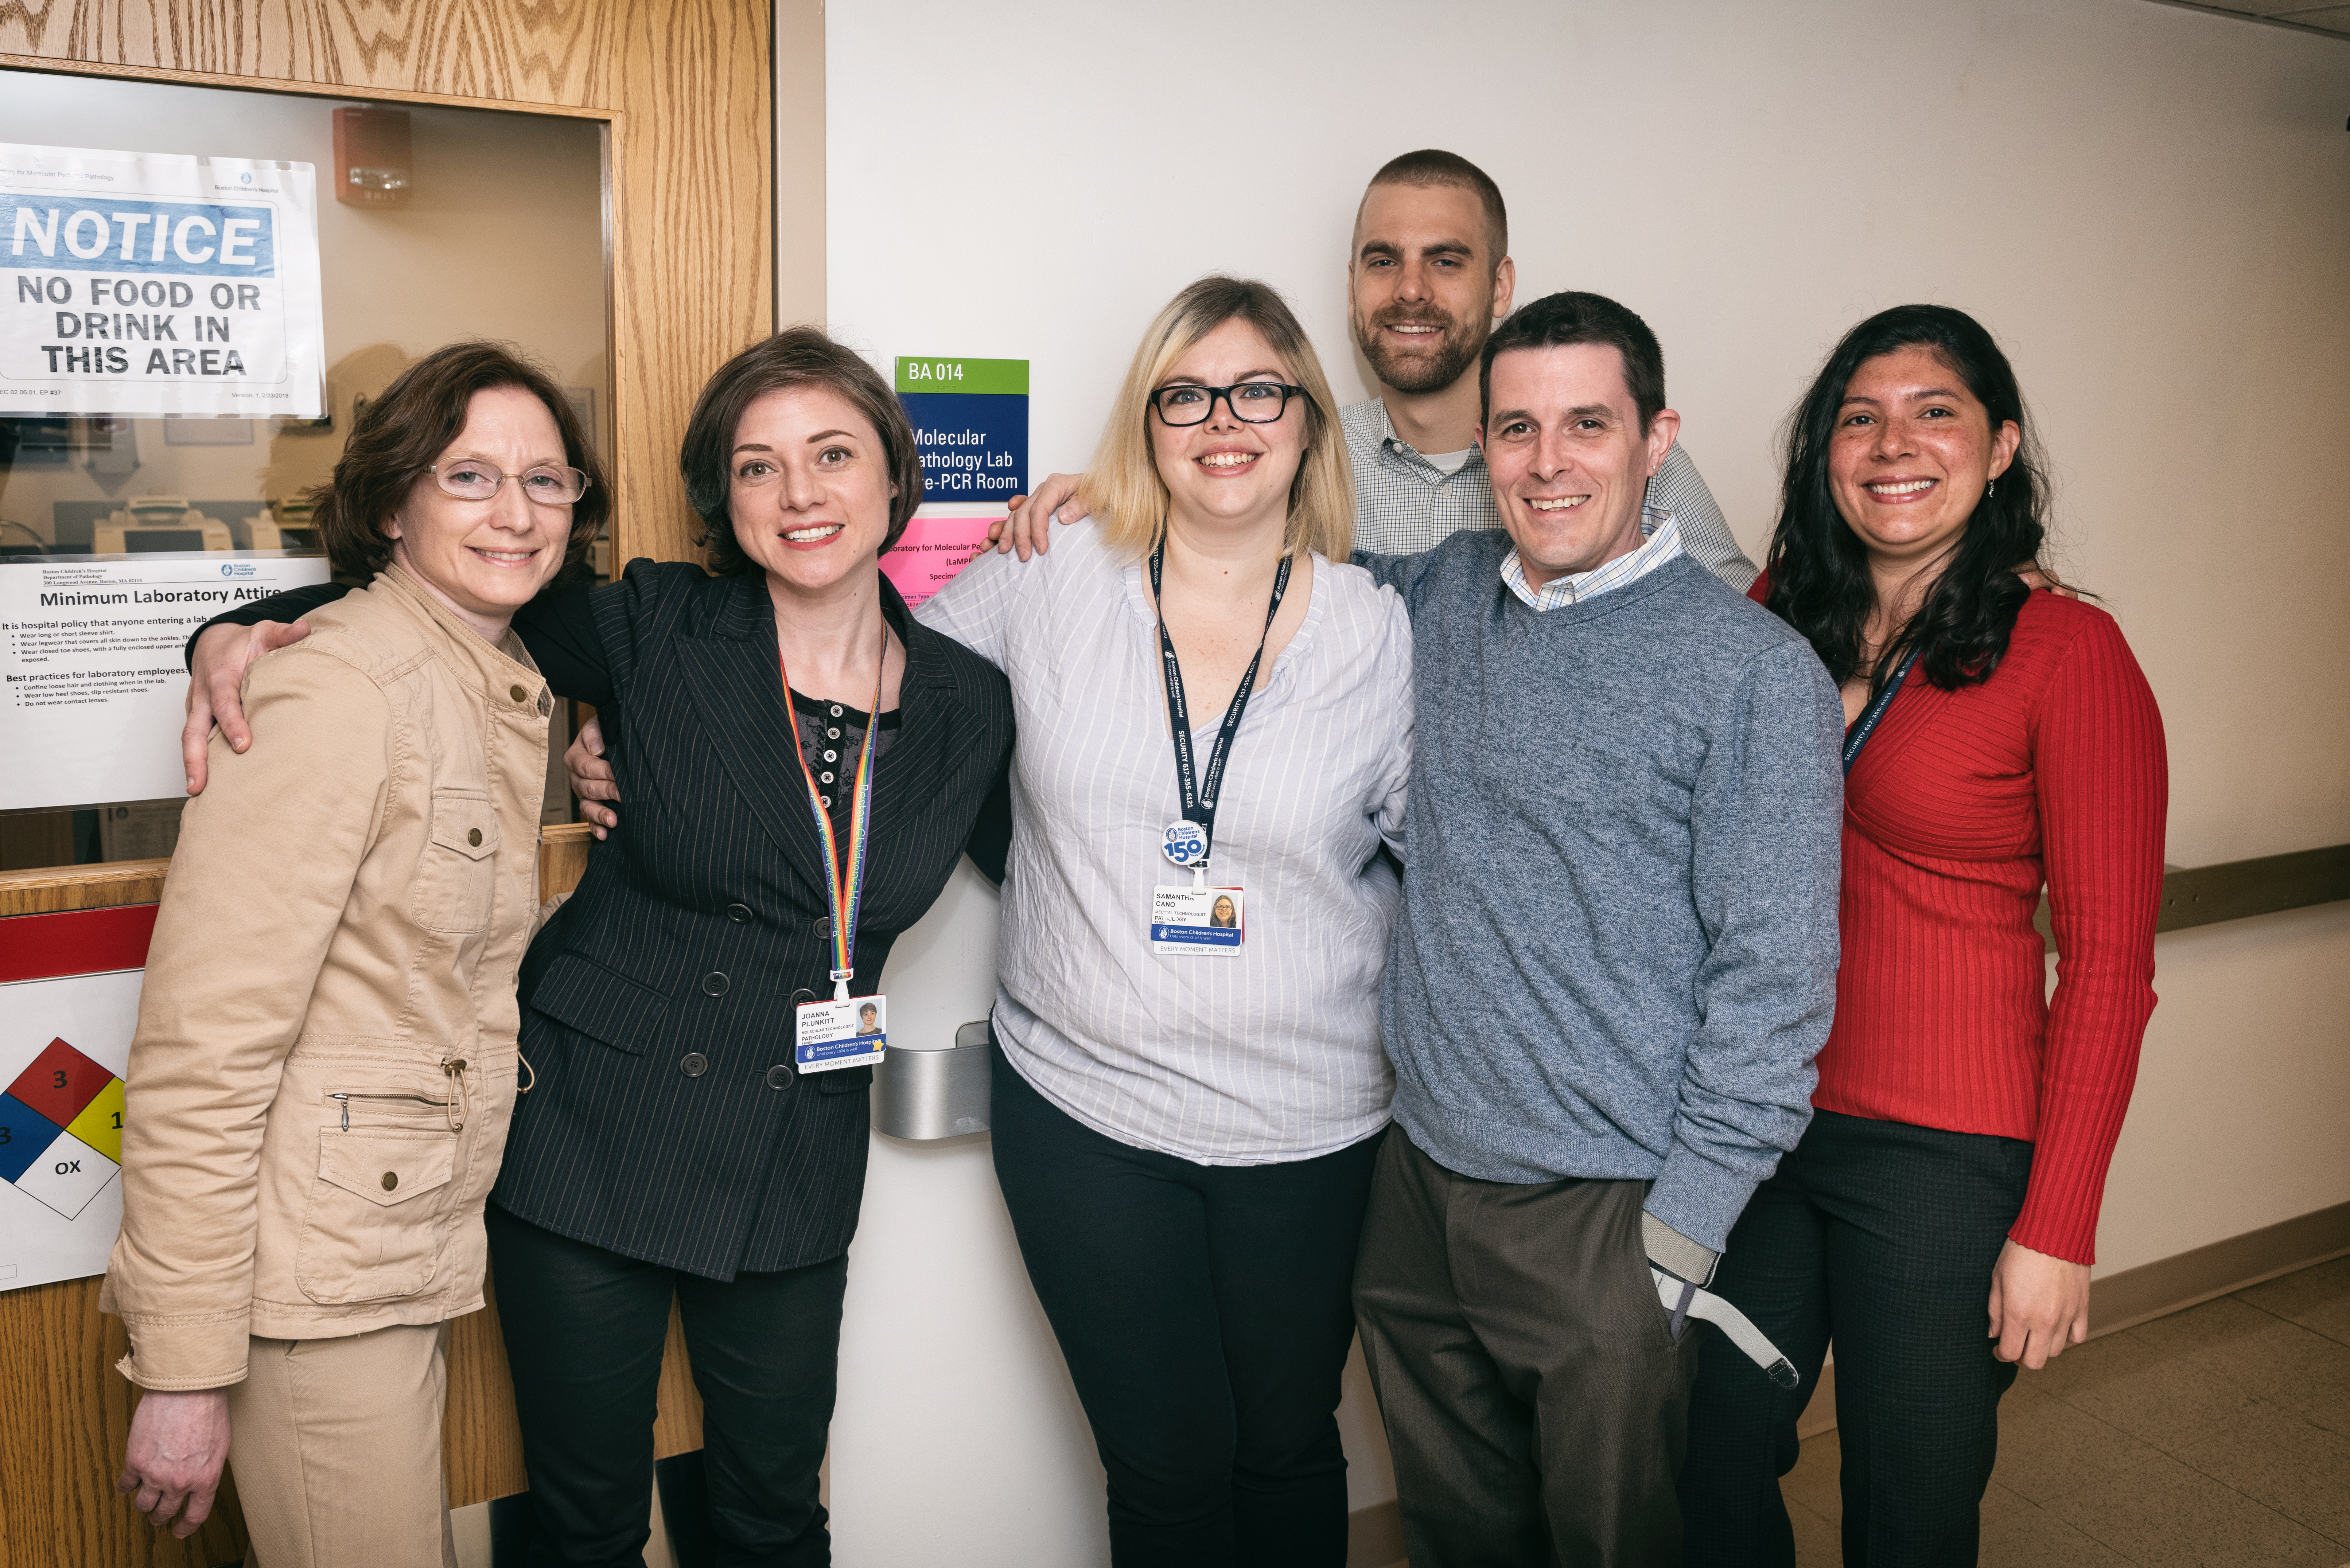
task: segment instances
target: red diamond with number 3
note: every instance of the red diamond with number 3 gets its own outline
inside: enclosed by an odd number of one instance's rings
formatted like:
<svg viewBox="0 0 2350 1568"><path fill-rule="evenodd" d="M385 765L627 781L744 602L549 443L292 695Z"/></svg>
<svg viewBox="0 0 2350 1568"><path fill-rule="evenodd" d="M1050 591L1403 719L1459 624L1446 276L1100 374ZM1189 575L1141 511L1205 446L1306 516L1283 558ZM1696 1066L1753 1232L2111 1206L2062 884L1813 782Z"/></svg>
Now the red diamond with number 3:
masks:
<svg viewBox="0 0 2350 1568"><path fill-rule="evenodd" d="M113 1078L112 1073L59 1038L55 1038L5 1092L61 1127L68 1127Z"/></svg>

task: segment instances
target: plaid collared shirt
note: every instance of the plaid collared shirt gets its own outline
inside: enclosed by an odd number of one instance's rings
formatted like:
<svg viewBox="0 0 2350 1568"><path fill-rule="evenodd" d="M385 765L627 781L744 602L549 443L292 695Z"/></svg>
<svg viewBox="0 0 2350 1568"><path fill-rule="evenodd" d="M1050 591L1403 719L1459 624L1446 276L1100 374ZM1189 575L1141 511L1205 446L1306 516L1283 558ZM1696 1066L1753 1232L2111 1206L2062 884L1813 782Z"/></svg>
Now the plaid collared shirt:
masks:
<svg viewBox="0 0 2350 1568"><path fill-rule="evenodd" d="M1536 588L1528 584L1518 551L1513 548L1499 568L1502 580L1515 597L1538 613L1582 602L1632 583L1684 555L1676 519L1652 506L1644 506L1640 524L1645 542L1633 551L1586 573L1563 575Z"/></svg>
<svg viewBox="0 0 2350 1568"><path fill-rule="evenodd" d="M1405 555L1427 551L1461 528L1500 526L1489 473L1482 452L1472 453L1458 472L1449 475L1397 436L1382 400L1373 398L1341 410L1358 502L1355 547L1370 553ZM1694 462L1676 442L1648 485L1645 507L1674 518L1684 552L1742 593L1757 575L1757 567L1743 556Z"/></svg>

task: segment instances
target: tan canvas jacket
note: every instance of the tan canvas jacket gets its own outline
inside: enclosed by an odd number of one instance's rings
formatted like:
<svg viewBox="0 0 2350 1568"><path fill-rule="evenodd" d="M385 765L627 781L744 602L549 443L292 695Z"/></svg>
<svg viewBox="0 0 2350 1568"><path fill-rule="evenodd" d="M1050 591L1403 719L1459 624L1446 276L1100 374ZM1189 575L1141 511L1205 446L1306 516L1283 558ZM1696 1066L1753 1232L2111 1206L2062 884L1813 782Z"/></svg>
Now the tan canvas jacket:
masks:
<svg viewBox="0 0 2350 1568"><path fill-rule="evenodd" d="M536 907L536 855L552 701L515 637L494 649L396 566L364 589L309 616L309 638L254 664L244 698L255 741L240 756L214 732L206 791L188 805L152 940L126 1083L122 1222L100 1303L125 1320L132 1349L120 1369L146 1388L224 1386L245 1376L248 1336L313 1339L445 1320L479 1308L487 1262L482 1211L505 1146L516 1075L516 975Z"/></svg>

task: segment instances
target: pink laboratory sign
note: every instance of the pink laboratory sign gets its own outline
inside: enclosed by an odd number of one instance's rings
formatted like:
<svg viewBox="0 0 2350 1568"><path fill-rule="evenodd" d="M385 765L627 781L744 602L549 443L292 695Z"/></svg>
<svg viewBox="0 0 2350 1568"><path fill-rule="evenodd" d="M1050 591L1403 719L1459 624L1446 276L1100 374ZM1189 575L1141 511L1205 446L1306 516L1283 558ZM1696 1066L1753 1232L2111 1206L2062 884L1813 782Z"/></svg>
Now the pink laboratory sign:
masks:
<svg viewBox="0 0 2350 1568"><path fill-rule="evenodd" d="M999 509L971 515L929 515L918 511L896 545L880 556L879 566L910 607L918 607L942 588L985 547L990 528L1004 515Z"/></svg>

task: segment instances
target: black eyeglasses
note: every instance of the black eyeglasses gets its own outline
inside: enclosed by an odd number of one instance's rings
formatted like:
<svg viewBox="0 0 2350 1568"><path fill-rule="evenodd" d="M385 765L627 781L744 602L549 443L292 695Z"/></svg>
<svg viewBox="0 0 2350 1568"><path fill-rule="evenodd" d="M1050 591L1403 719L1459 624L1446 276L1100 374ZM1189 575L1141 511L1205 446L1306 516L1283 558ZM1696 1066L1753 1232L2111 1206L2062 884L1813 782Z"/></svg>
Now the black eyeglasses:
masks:
<svg viewBox="0 0 2350 1568"><path fill-rule="evenodd" d="M1311 400L1303 387L1257 380L1231 387L1212 387L1187 384L1161 388L1150 393L1150 400L1164 425L1180 428L1205 423L1217 399L1222 399L1237 421L1252 423L1275 423L1282 418L1290 397Z"/></svg>

